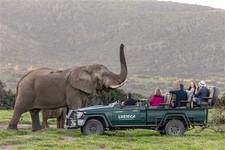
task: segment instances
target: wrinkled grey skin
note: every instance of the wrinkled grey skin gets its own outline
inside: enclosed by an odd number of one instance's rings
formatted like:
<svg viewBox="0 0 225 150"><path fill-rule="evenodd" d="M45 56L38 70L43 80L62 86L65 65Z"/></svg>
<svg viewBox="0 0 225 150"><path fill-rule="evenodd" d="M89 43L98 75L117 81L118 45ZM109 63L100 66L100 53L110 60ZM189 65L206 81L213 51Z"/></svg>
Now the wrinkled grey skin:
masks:
<svg viewBox="0 0 225 150"><path fill-rule="evenodd" d="M99 95L104 90L115 89L122 85L126 79L127 75L127 67L124 54L124 47L121 43L120 50L120 57L121 71L119 74L115 74L107 69L106 67L100 64L87 65L83 66L76 66L70 69L64 70L57 70L49 68L42 68L31 71L21 78L17 85L17 95L15 103L13 115L11 120L8 126L8 129L18 129L17 126L20 118L22 114L29 111L31 115L32 121L32 127L33 131L40 130L41 128L39 116L39 111L43 109L54 109L62 107L67 107L70 109L75 109L80 108L90 94Z"/></svg>
<svg viewBox="0 0 225 150"><path fill-rule="evenodd" d="M63 108L59 108L51 110L41 110L42 116L42 128L49 128L48 121L48 119L52 118L56 118L57 120L57 128L64 128L66 116L67 114L67 107L61 107Z"/></svg>

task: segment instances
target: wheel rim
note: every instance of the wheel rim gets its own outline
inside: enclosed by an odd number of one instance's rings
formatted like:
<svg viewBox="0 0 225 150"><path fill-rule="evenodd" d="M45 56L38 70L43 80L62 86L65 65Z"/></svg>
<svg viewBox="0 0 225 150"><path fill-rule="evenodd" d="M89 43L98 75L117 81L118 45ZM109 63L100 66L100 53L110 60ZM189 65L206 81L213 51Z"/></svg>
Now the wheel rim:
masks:
<svg viewBox="0 0 225 150"><path fill-rule="evenodd" d="M172 125L170 128L170 132L175 135L179 134L180 132L180 127L176 125Z"/></svg>
<svg viewBox="0 0 225 150"><path fill-rule="evenodd" d="M91 124L89 127L89 128L90 133L94 134L92 133L97 133L97 126L95 124Z"/></svg>

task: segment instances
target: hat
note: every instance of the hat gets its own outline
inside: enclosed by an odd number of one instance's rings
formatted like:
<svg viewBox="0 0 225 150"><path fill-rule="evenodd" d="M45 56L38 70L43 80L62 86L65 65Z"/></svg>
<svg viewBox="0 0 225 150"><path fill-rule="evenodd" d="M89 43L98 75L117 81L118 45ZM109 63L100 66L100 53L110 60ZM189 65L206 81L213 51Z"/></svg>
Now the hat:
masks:
<svg viewBox="0 0 225 150"><path fill-rule="evenodd" d="M201 87L202 86L206 86L205 80L204 82L203 80L199 82L199 86Z"/></svg>

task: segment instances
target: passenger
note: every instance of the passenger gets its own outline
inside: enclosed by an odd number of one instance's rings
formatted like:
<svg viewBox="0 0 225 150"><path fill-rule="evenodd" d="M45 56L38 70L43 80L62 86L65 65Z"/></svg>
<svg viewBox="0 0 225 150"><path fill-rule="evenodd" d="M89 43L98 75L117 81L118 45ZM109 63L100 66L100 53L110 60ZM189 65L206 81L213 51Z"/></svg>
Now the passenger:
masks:
<svg viewBox="0 0 225 150"><path fill-rule="evenodd" d="M193 100L195 103L200 104L203 100L204 102L204 98L202 97L208 97L210 93L209 94L209 90L206 86L206 82L202 80L203 81L200 81L198 85L199 85L200 88L197 92Z"/></svg>
<svg viewBox="0 0 225 150"><path fill-rule="evenodd" d="M193 97L197 94L198 88L198 87L194 81L191 81L190 86L189 85L188 91L194 92L193 93L192 97Z"/></svg>
<svg viewBox="0 0 225 150"><path fill-rule="evenodd" d="M171 91L168 92L171 94L175 94L176 96L176 101L172 102L171 103L172 108L173 107L177 107L184 106L187 104L185 103L180 102L183 101L187 101L187 94L184 90L184 85L183 84L179 84L178 89L179 87L179 90Z"/></svg>
<svg viewBox="0 0 225 150"><path fill-rule="evenodd" d="M150 106L154 106L152 107L159 106L162 102L163 104L164 98L162 95L162 90L158 88L155 89L155 94L153 95L149 101Z"/></svg>
<svg viewBox="0 0 225 150"><path fill-rule="evenodd" d="M137 101L135 100L131 97L131 93L128 93L127 98L127 100L125 102L125 106L128 105L135 105Z"/></svg>

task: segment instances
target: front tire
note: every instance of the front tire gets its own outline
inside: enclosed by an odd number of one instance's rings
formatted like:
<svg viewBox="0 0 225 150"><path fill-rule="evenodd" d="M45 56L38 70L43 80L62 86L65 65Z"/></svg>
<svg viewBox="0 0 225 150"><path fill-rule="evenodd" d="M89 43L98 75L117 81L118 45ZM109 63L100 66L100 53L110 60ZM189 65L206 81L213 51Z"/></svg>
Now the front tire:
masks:
<svg viewBox="0 0 225 150"><path fill-rule="evenodd" d="M102 123L98 120L94 119L89 120L84 126L83 129L83 134L88 135L96 134L101 135L103 134L104 130Z"/></svg>
<svg viewBox="0 0 225 150"><path fill-rule="evenodd" d="M167 135L174 136L181 136L183 135L185 131L185 127L182 121L178 120L171 120L166 124L165 128L165 132Z"/></svg>

